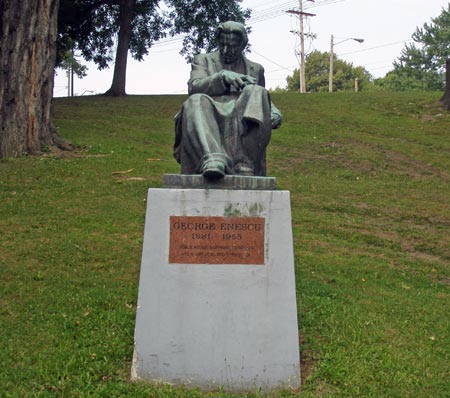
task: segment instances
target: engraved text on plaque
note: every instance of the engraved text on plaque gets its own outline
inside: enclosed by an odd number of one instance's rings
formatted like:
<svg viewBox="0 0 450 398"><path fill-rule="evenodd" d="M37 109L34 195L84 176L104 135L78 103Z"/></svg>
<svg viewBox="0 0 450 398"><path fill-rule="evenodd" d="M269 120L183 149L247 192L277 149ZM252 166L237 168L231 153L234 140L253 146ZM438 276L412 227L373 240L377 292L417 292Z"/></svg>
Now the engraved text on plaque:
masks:
<svg viewBox="0 0 450 398"><path fill-rule="evenodd" d="M188 216L170 216L170 234L169 263L176 264L245 264L264 265L264 239L265 219L261 217L210 217Z"/></svg>

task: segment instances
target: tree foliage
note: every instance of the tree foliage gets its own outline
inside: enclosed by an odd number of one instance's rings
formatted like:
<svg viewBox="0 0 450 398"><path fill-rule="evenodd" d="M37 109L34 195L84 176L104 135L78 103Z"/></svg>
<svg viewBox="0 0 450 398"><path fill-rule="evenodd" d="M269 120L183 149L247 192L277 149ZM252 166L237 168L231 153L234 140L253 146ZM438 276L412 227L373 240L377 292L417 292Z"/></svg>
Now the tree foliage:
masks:
<svg viewBox="0 0 450 398"><path fill-rule="evenodd" d="M381 89L391 91L424 91L436 89L441 86L436 80L436 74L428 72L429 73L422 73L422 80L416 75L404 68L397 68L385 74L385 77L374 80L374 84Z"/></svg>
<svg viewBox="0 0 450 398"><path fill-rule="evenodd" d="M250 15L250 10L241 8L240 4L243 0L166 0L166 5L170 7L169 19L173 22L170 31L170 35L185 34L181 54L185 56L188 61L191 61L192 57L204 49L208 52L216 48L216 44L214 38L215 30L219 22L224 22L228 20L232 20L243 23Z"/></svg>
<svg viewBox="0 0 450 398"><path fill-rule="evenodd" d="M114 49L117 44L116 64L114 81L118 72L123 75L120 85L125 85L124 77L128 50L135 59L142 60L154 43L160 39L181 34L185 36L181 52L188 60L202 49L210 50L213 46L214 29L219 22L232 19L243 23L251 12L240 7L241 0L61 0L59 17L58 60L60 64L69 50L77 49L85 60L94 61L100 69L107 68L114 58Z"/></svg>
<svg viewBox="0 0 450 398"><path fill-rule="evenodd" d="M450 2L446 9L444 8L439 16L431 20L431 23L425 23L422 28L417 28L412 37L414 43L406 44L397 61L394 62L394 70L387 75L385 79L378 81L379 84L388 89L403 91L406 90L443 90L445 78L445 65L446 59L450 57Z"/></svg>
<svg viewBox="0 0 450 398"><path fill-rule="evenodd" d="M315 51L307 56L306 61L306 69L305 73L307 92L325 92L329 90L329 81L330 53ZM334 68L333 87L334 91L350 91L354 90L354 82L357 77L359 81L359 86L362 91L371 80L371 76L369 72L362 67L354 67L351 63L338 59L335 55L334 62ZM299 91L299 70L295 69L293 75L287 77L287 87L288 91Z"/></svg>
<svg viewBox="0 0 450 398"><path fill-rule="evenodd" d="M62 54L73 49L79 50L84 59L95 62L101 70L106 68L114 58L114 48L116 35L120 27L120 6L123 0L60 0L60 9L58 23L59 32L58 41L58 60L62 60ZM170 26L165 17L165 12L160 12L158 5L159 1L151 0L134 0L130 11L133 15L132 34L129 48L134 58L141 60L153 42L164 36L166 31Z"/></svg>

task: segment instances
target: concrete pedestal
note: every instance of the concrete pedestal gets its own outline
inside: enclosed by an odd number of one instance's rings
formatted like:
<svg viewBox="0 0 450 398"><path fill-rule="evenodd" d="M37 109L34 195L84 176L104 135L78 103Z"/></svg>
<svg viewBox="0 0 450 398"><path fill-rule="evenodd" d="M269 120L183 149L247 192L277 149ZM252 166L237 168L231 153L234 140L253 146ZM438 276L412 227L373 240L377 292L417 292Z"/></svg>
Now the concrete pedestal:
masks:
<svg viewBox="0 0 450 398"><path fill-rule="evenodd" d="M181 189L149 189L135 332L135 350L131 377L136 380L162 381L210 389L221 386L229 390L275 389L300 386L300 366L291 219L289 191Z"/></svg>

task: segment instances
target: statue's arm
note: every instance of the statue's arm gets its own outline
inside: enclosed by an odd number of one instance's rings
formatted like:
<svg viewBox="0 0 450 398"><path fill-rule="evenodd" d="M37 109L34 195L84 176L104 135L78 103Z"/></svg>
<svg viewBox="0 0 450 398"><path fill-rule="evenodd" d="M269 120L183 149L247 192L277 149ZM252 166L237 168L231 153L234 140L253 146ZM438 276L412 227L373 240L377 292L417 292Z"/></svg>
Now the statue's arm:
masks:
<svg viewBox="0 0 450 398"><path fill-rule="evenodd" d="M271 102L271 115L272 129L276 129L280 127L282 123L282 117L281 113L278 108L274 105L272 101ZM261 86L265 87L265 80L264 69L261 65L261 67L258 72L257 84Z"/></svg>
<svg viewBox="0 0 450 398"><path fill-rule="evenodd" d="M271 113L272 129L276 129L280 127L282 123L282 117L281 113L277 107L271 101Z"/></svg>
<svg viewBox="0 0 450 398"><path fill-rule="evenodd" d="M265 88L265 78L264 69L261 64L260 66L259 64L259 68L256 70L258 71L257 76L257 84Z"/></svg>
<svg viewBox="0 0 450 398"><path fill-rule="evenodd" d="M229 86L225 84L223 77L221 72L210 74L207 63L207 59L203 55L198 55L194 57L192 65L191 75L188 84L188 91L189 95L197 93L203 93L211 96L222 95L229 92Z"/></svg>

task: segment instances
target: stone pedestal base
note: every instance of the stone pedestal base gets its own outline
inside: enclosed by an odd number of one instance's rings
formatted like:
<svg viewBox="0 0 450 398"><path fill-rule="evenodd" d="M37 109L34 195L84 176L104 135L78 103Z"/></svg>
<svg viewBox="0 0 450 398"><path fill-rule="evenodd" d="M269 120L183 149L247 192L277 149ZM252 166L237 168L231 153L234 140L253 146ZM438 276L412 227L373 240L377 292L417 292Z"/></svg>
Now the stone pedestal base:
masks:
<svg viewBox="0 0 450 398"><path fill-rule="evenodd" d="M216 180L207 180L201 175L191 175L169 174L165 174L163 177L163 188L212 189L222 189L245 190L274 190L276 187L276 177L257 177L251 176L229 175L224 176L224 178Z"/></svg>
<svg viewBox="0 0 450 398"><path fill-rule="evenodd" d="M275 191L201 189L149 189L135 332L135 350L131 377L136 380L161 381L210 389L220 386L229 390L277 389L287 387L300 387L300 365L289 191Z"/></svg>

